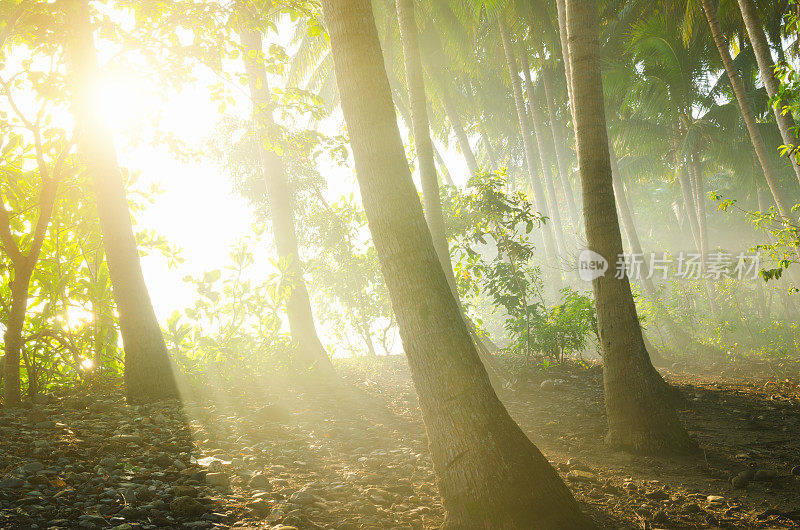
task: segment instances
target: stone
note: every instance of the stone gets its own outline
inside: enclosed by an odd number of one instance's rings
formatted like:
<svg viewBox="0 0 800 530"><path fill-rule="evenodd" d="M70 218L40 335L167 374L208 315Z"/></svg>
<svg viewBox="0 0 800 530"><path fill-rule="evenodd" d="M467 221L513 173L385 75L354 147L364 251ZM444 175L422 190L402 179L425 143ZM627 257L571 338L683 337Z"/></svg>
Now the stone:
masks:
<svg viewBox="0 0 800 530"><path fill-rule="evenodd" d="M170 511L175 515L179 517L188 517L197 516L203 514L206 510L205 506L193 498L188 496L184 496L175 498L170 504Z"/></svg>
<svg viewBox="0 0 800 530"><path fill-rule="evenodd" d="M213 486L220 487L229 487L229 479L227 475L223 473L207 473L205 479L206 483Z"/></svg>
<svg viewBox="0 0 800 530"><path fill-rule="evenodd" d="M152 461L160 467L164 468L169 467L173 464L173 460L168 454L161 453Z"/></svg>
<svg viewBox="0 0 800 530"><path fill-rule="evenodd" d="M190 497L195 498L198 494L196 488L186 485L179 485L174 488L174 495L177 497Z"/></svg>
<svg viewBox="0 0 800 530"><path fill-rule="evenodd" d="M761 469L756 471L754 477L756 481L771 481L777 479L777 473L775 470L767 469Z"/></svg>
<svg viewBox="0 0 800 530"><path fill-rule="evenodd" d="M252 476L249 482L249 486L254 489L266 490L268 491L272 489L272 487L267 476L262 473L257 473Z"/></svg>
<svg viewBox="0 0 800 530"><path fill-rule="evenodd" d="M755 472L751 470L746 470L739 473L731 479L731 483L733 487L741 489L746 488L755 476Z"/></svg>
<svg viewBox="0 0 800 530"><path fill-rule="evenodd" d="M300 505L308 505L313 504L317 500L316 496L311 493L306 491L301 490L292 494L289 499L289 502Z"/></svg>
<svg viewBox="0 0 800 530"><path fill-rule="evenodd" d="M726 499L722 496L716 495L708 495L706 498L707 502L711 503L712 504L719 504L723 503Z"/></svg>
<svg viewBox="0 0 800 530"><path fill-rule="evenodd" d="M644 494L648 499L656 501L663 501L669 499L669 495L663 490L655 490Z"/></svg>
<svg viewBox="0 0 800 530"><path fill-rule="evenodd" d="M30 474L37 473L45 468L45 467L42 463L37 461L34 461L24 465L20 469L20 471L26 474Z"/></svg>
<svg viewBox="0 0 800 530"><path fill-rule="evenodd" d="M592 473L586 471L580 470L572 470L566 474L566 478L568 481L575 482L594 482L597 480L596 476Z"/></svg>
<svg viewBox="0 0 800 530"><path fill-rule="evenodd" d="M262 517L267 515L271 510L271 505L265 499L259 499L254 501L247 504L247 508L252 511L254 515Z"/></svg>
<svg viewBox="0 0 800 530"><path fill-rule="evenodd" d="M8 477L0 481L0 489L17 489L23 487L26 481L16 477Z"/></svg>

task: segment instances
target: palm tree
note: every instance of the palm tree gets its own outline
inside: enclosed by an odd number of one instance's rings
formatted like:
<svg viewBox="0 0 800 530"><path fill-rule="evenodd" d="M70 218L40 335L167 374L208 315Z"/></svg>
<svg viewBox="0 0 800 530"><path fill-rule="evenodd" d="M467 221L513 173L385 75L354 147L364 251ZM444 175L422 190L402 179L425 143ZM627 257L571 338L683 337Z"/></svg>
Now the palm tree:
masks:
<svg viewBox="0 0 800 530"><path fill-rule="evenodd" d="M734 65L727 43L720 26L712 0L702 0L702 6L716 46L723 63L725 70L732 87L755 152L763 171L765 180L774 198L780 214L787 218L791 218L791 204L787 201L776 177L773 165L756 122L741 79Z"/></svg>
<svg viewBox="0 0 800 530"><path fill-rule="evenodd" d="M67 50L72 65L73 105L79 136L78 146L94 185L101 229L125 353L124 380L128 402L141 402L179 397L172 364L143 277L122 176L117 160L113 139L102 115L96 110L92 82L98 78L97 55L94 44L88 1L70 2L67 15L69 20Z"/></svg>
<svg viewBox="0 0 800 530"><path fill-rule="evenodd" d="M550 218L550 213L541 183L534 172L537 165L537 160L532 142L532 133L524 102L516 59L503 12L499 13L497 19L502 45L505 52L506 64L508 71L519 124L519 129L524 149L527 171L537 210L546 217ZM557 255L551 227L549 222L543 225L543 234L546 258L553 263Z"/></svg>
<svg viewBox="0 0 800 530"><path fill-rule="evenodd" d="M628 278L607 274L593 281L600 340L603 348L604 389L609 430L607 440L611 445L645 453L688 452L695 447L680 423L674 410L668 403L659 383L660 377L649 361ZM579 166L583 191L584 215L588 248L604 257L610 263L616 263L616 257L622 254L622 243L614 196L602 84L599 62L599 32L595 0L567 0L567 30L570 67L572 72L573 112Z"/></svg>
<svg viewBox="0 0 800 530"><path fill-rule="evenodd" d="M297 345L297 357L303 370L311 369L321 375L333 375L334 368L317 333L308 292L303 275L298 247L293 208L294 201L290 189L283 160L276 152L265 147L266 140L277 137L276 126L272 113L272 100L263 63L262 38L259 31L243 28L240 33L247 79L253 106L253 115L259 139L258 149L268 196L273 235L278 256L285 263L284 278L289 288L286 309L291 335Z"/></svg>
<svg viewBox="0 0 800 530"><path fill-rule="evenodd" d="M547 157L548 147L546 143L541 112L537 105L534 87L531 79L530 68L527 57L527 50L523 50L520 54L524 81L530 109L531 122L539 153L539 165L547 193L556 241L562 255L566 254L566 246L559 206L557 200L551 167Z"/></svg>
<svg viewBox="0 0 800 530"><path fill-rule="evenodd" d="M763 83L770 98L776 97L779 89L779 84L774 73L774 66L769 45L766 37L766 33L757 12L755 2L751 0L738 0L742 16L759 68ZM789 145L799 145L800 141L793 132L794 124L790 114L782 112L782 102L778 101L774 104L773 109L784 144ZM800 167L795 156L789 156L794 170L799 182L800 180Z"/></svg>
<svg viewBox="0 0 800 530"><path fill-rule="evenodd" d="M369 0L323 0L322 6L330 38L343 114L348 127L364 208L389 291L426 426L432 458L447 515L446 528L586 528L591 526L579 512L571 494L547 461L513 421L493 391L442 270L410 174L399 131Z"/></svg>

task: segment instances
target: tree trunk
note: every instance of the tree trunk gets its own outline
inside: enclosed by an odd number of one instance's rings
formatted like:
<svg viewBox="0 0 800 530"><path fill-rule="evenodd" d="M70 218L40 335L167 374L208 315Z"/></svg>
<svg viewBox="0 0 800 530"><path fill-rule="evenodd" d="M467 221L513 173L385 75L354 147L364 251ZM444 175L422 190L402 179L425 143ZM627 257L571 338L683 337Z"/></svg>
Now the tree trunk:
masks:
<svg viewBox="0 0 800 530"><path fill-rule="evenodd" d="M430 77L436 81L440 89L442 102L446 115L455 134L460 149L470 172L470 177L474 176L479 170L478 165L460 116L453 100L451 81L451 75L444 59L444 49L435 30L430 35L433 45L424 53L428 60Z"/></svg>
<svg viewBox="0 0 800 530"><path fill-rule="evenodd" d="M566 23L566 0L556 0L557 14L559 29L559 35L561 46L564 69L566 80L566 84L570 109L573 107L572 82L571 66L569 58L569 52L568 35Z"/></svg>
<svg viewBox="0 0 800 530"><path fill-rule="evenodd" d="M644 453L687 452L695 446L680 423L675 410L666 402L664 392L655 384L657 373L650 363L627 277L618 279L611 273L593 280L600 340L603 351L604 388L609 429L607 440L613 446ZM595 0L567 0L568 47L572 73L573 111L579 165L581 177L588 248L599 254L612 264L623 251L614 197L599 59L599 32Z"/></svg>
<svg viewBox="0 0 800 530"><path fill-rule="evenodd" d="M471 177L477 174L479 170L478 164L462 122L457 110L452 100L449 88L444 80L440 85L442 93L442 100L447 117L455 134L459 147L468 167Z"/></svg>
<svg viewBox="0 0 800 530"><path fill-rule="evenodd" d="M330 39L343 114L348 126L362 199L374 242L391 297L428 434L430 450L446 514L446 528L589 528L567 488L539 451L513 421L493 391L441 267L410 174L396 120L369 0L323 0L322 5Z"/></svg>
<svg viewBox="0 0 800 530"><path fill-rule="evenodd" d="M581 224L574 197L572 186L569 179L570 175L569 171L570 165L565 149L565 141L562 135L558 122L554 103L550 69L543 68L542 75L542 79L544 90L544 98L547 106L551 130L554 143L560 179L570 215L575 230L579 230Z"/></svg>
<svg viewBox="0 0 800 530"><path fill-rule="evenodd" d="M554 263L557 256L550 220L550 213L547 207L547 202L540 182L535 173L535 168L537 164L532 143L532 134L524 103L522 90L516 60L506 24L501 15L497 17L502 42L505 53L506 61L519 123L521 138L523 144L528 174L536 208L543 216L548 217L548 221L542 227L545 251L545 256L549 262Z"/></svg>
<svg viewBox="0 0 800 530"><path fill-rule="evenodd" d="M250 94L253 104L253 115L256 123L260 158L268 197L273 236L278 256L286 262L285 281L289 281L290 291L287 301L287 314L291 335L297 346L297 357L302 371L311 368L319 375L333 375L334 368L317 333L307 288L303 276L294 220L293 206L294 202L283 162L279 155L265 147L265 142L278 135L272 112L273 105L263 62L261 33L245 29L241 31L241 42L246 51L243 55Z"/></svg>
<svg viewBox="0 0 800 530"><path fill-rule="evenodd" d="M433 145L430 135L426 96L419 47L417 26L415 20L413 0L395 0L402 44L411 116L411 128L414 139L421 183L425 217L442 267L451 285L455 285L441 206L437 174L434 162Z"/></svg>
<svg viewBox="0 0 800 530"><path fill-rule="evenodd" d="M124 375L127 399L133 403L179 397L172 365L152 305L142 273L121 172L117 160L112 136L96 105L92 82L98 78L97 54L94 46L88 1L77 0L70 4L70 37L67 49L71 59L74 92L73 96L75 119L79 132L79 147L94 185L101 228L125 352L125 370Z"/></svg>
<svg viewBox="0 0 800 530"><path fill-rule="evenodd" d="M563 225L554 185L551 167L547 155L547 149L540 110L536 105L535 90L531 79L529 63L525 52L523 51L521 58L522 70L531 113L531 121L538 148L540 166L547 193L549 205L549 210L552 214L552 221L557 245L561 254L566 256L567 250L563 230Z"/></svg>
<svg viewBox="0 0 800 530"><path fill-rule="evenodd" d="M756 154L763 171L766 182L774 198L779 211L786 218L791 219L791 206L785 198L775 175L774 170L762 137L758 128L746 93L729 51L727 42L722 32L711 0L702 0L703 8L717 48L732 86L747 129Z"/></svg>
<svg viewBox="0 0 800 530"><path fill-rule="evenodd" d="M21 402L20 379L20 359L23 346L22 335L29 294L29 286L35 262L30 262L23 258L23 262L14 266L14 279L11 286L11 304L7 318L4 339L4 349L5 353L4 366L4 376L5 382L4 403L5 407L18 407Z"/></svg>
<svg viewBox="0 0 800 530"><path fill-rule="evenodd" d="M770 98L775 97L779 90L779 83L774 74L774 65L769 45L767 41L766 34L760 20L753 0L738 0L743 20L756 57L763 83ZM782 102L777 101L773 108L776 119L784 144L798 146L800 142L793 130L794 126L791 114L782 112ZM800 183L800 167L795 156L791 154L789 157L798 180Z"/></svg>
<svg viewBox="0 0 800 530"><path fill-rule="evenodd" d="M679 141L675 139L674 143L675 147L675 169L679 184L686 212L687 219L694 244L697 251L701 252L702 247L699 234L698 217L697 218L696 203L692 187L688 174L688 170L686 165L682 158L678 149Z"/></svg>
<svg viewBox="0 0 800 530"><path fill-rule="evenodd" d="M396 0L397 14L404 54L404 59L411 110L411 126L414 137L417 157L419 162L425 218L428 225L435 248L452 293L466 323L468 318L460 302L459 296L450 258L449 248L442 211L437 176L433 164L432 147L427 110L427 103L419 47L417 26L415 21L413 0ZM498 375L498 367L475 332L474 339L478 348L478 352L493 377ZM502 382L494 379L495 387ZM468 326L475 326L468 321Z"/></svg>

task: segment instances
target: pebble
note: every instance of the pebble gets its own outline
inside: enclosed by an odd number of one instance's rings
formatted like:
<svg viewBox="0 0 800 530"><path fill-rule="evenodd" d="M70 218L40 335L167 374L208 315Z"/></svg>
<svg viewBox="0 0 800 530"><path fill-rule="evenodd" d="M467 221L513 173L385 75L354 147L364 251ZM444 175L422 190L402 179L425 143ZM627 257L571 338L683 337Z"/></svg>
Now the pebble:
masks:
<svg viewBox="0 0 800 530"><path fill-rule="evenodd" d="M183 496L175 498L170 504L170 511L178 517L190 517L203 514L206 510L205 506L190 496Z"/></svg>
<svg viewBox="0 0 800 530"><path fill-rule="evenodd" d="M226 474L222 473L207 473L205 479L207 484L218 487L228 487L230 483L229 478Z"/></svg>

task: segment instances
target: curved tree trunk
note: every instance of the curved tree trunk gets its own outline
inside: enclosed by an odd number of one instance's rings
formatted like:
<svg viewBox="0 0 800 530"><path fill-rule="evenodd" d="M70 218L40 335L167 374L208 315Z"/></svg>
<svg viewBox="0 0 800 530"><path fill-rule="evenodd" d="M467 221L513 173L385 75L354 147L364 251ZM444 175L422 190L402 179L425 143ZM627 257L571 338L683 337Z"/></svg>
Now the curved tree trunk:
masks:
<svg viewBox="0 0 800 530"><path fill-rule="evenodd" d="M547 106L551 131L553 139L557 161L560 180L563 188L568 209L573 225L574 230L579 230L581 225L581 220L578 213L571 183L570 184L569 173L570 164L565 149L565 141L562 135L558 122L554 103L551 76L549 69L543 67L542 76L542 80L544 91L544 98Z"/></svg>
<svg viewBox="0 0 800 530"><path fill-rule="evenodd" d="M134 403L179 397L172 364L151 301L142 273L125 190L112 136L103 118L95 107L92 83L98 76L97 54L95 48L87 1L79 0L69 4L70 33L67 50L72 65L73 103L76 124L79 131L79 148L92 179L96 196L101 232L111 279L125 354L125 367L124 376L127 400Z"/></svg>
<svg viewBox="0 0 800 530"><path fill-rule="evenodd" d="M343 113L347 123L363 202L373 239L387 284L426 426L432 460L447 517L447 528L586 528L590 526L579 511L569 491L547 461L513 421L493 391L441 267L414 188L395 117L369 0L322 0L323 12L329 33Z"/></svg>
<svg viewBox="0 0 800 530"><path fill-rule="evenodd" d="M547 158L547 148L543 129L541 113L536 104L535 90L531 79L529 63L525 51L521 55L521 61L525 86L531 112L531 121L538 148L540 166L548 197L549 207L552 217L553 228L560 253L566 256L567 249L565 241L561 216L554 185L551 167Z"/></svg>
<svg viewBox="0 0 800 530"><path fill-rule="evenodd" d="M243 55L250 93L253 105L253 114L257 129L259 152L268 197L273 236L278 256L287 263L283 281L289 281L290 291L287 301L287 314L291 336L297 345L297 357L302 371L311 368L321 375L333 375L334 368L318 335L315 324L308 292L303 276L294 220L293 206L294 202L281 156L264 147L264 141L277 135L272 111L273 105L263 62L262 39L260 32L246 29L241 31L241 42L246 51Z"/></svg>
<svg viewBox="0 0 800 530"><path fill-rule="evenodd" d="M785 198L775 175L774 169L762 137L758 128L738 72L735 67L728 48L728 44L721 30L712 0L702 0L703 7L712 35L730 81L752 143L758 159L763 171L766 182L774 198L779 211L785 218L791 218L791 206Z"/></svg>
<svg viewBox="0 0 800 530"><path fill-rule="evenodd" d="M627 277L619 279L609 273L593 281L600 340L603 350L604 389L609 430L607 441L614 446L645 453L688 452L695 447L680 423L674 409L669 405L661 388L655 385L658 374L650 363ZM588 248L599 254L612 264L623 251L615 204L599 60L599 32L595 0L567 0L568 47L573 79L574 117L578 158L581 177Z"/></svg>
<svg viewBox="0 0 800 530"><path fill-rule="evenodd" d="M774 64L764 28L757 13L756 6L753 0L738 0L742 16L759 68L760 73L768 95L771 99L776 96L779 90L779 83L774 74ZM782 103L778 101L773 109L784 144L796 146L800 145L800 141L793 130L794 123L790 114L782 112ZM800 183L800 167L795 156L791 154L789 157L798 180Z"/></svg>
<svg viewBox="0 0 800 530"><path fill-rule="evenodd" d="M538 164L532 143L532 135L526 110L515 56L505 21L500 14L497 18L511 84L515 106L517 111L521 137L524 149L528 174L536 208L543 216L551 218L542 186L535 173L535 168ZM546 222L542 227L546 259L553 264L557 257L556 249L550 222Z"/></svg>

